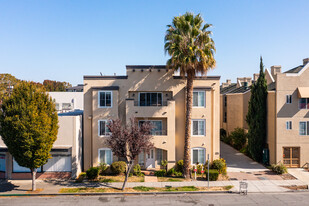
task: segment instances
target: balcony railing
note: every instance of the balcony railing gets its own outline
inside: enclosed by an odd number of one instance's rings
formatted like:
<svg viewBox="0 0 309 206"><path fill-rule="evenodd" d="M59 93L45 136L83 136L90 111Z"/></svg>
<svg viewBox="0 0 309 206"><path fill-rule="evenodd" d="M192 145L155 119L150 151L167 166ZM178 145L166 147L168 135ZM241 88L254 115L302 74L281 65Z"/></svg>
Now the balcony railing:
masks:
<svg viewBox="0 0 309 206"><path fill-rule="evenodd" d="M134 101L134 106L138 106L142 107L153 106L157 107L166 106L168 105L168 101L164 101L160 102L147 104L147 103L142 102L138 101Z"/></svg>

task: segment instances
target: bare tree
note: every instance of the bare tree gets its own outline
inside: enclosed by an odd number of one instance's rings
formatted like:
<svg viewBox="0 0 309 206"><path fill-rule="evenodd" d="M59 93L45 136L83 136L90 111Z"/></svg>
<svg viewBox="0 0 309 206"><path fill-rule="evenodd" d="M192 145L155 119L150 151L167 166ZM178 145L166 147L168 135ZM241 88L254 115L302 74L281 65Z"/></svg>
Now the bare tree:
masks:
<svg viewBox="0 0 309 206"><path fill-rule="evenodd" d="M135 118L130 119L130 124L123 127L120 119L112 120L108 126L109 130L110 130L111 134L107 141L108 146L112 149L113 153L119 158L125 159L127 166L125 179L123 185L122 190L124 190L130 171L133 165L135 160L142 151L149 153L149 150L153 148L152 137L151 133L152 125L148 122L143 123L142 125L138 125L138 122Z"/></svg>

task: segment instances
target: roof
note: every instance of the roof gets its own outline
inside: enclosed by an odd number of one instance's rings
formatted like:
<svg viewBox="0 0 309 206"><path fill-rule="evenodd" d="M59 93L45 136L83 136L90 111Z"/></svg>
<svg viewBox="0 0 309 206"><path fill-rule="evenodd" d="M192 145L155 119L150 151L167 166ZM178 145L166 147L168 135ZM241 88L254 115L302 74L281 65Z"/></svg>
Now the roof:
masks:
<svg viewBox="0 0 309 206"><path fill-rule="evenodd" d="M276 89L276 84L277 83L274 82L270 83L267 87L268 91L275 91Z"/></svg>
<svg viewBox="0 0 309 206"><path fill-rule="evenodd" d="M221 76L196 76L194 80L220 80ZM173 76L174 79L185 79L185 77L179 76Z"/></svg>
<svg viewBox="0 0 309 206"><path fill-rule="evenodd" d="M126 65L126 69L169 69L165 66L167 65Z"/></svg>
<svg viewBox="0 0 309 206"><path fill-rule="evenodd" d="M129 77L127 76L84 76L84 80L89 80L104 79L108 80L117 79L126 79Z"/></svg>
<svg viewBox="0 0 309 206"><path fill-rule="evenodd" d="M70 88L66 88L66 90L83 90L84 85L82 85L78 84L80 85L69 87Z"/></svg>
<svg viewBox="0 0 309 206"><path fill-rule="evenodd" d="M283 73L297 73L301 71L304 67L304 65L300 65L296 67L285 72Z"/></svg>
<svg viewBox="0 0 309 206"><path fill-rule="evenodd" d="M83 115L83 110L74 110L74 111L62 113L58 113L58 116L76 116Z"/></svg>
<svg viewBox="0 0 309 206"><path fill-rule="evenodd" d="M224 87L225 88L220 87L220 94L223 94L228 93L233 90L236 89L237 85L236 83L232 83L230 86Z"/></svg>
<svg viewBox="0 0 309 206"><path fill-rule="evenodd" d="M237 88L229 92L229 94L231 94L234 93L232 94L237 93L244 93L250 90L250 87L248 86L244 86Z"/></svg>

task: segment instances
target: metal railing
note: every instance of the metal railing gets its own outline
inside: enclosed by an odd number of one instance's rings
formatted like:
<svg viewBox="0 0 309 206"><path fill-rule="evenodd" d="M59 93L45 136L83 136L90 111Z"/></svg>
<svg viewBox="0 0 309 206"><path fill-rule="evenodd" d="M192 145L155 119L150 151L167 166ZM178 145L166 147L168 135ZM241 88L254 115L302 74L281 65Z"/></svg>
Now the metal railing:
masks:
<svg viewBox="0 0 309 206"><path fill-rule="evenodd" d="M156 107L166 106L168 105L168 101L164 101L160 102L150 103L151 104L139 101L134 101L134 106L145 107L153 106Z"/></svg>

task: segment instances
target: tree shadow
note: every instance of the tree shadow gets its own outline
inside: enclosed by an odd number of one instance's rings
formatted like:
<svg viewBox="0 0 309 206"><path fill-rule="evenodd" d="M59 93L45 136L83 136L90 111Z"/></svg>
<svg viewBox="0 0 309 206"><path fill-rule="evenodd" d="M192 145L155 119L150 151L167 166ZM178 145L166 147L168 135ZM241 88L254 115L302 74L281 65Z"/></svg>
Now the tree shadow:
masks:
<svg viewBox="0 0 309 206"><path fill-rule="evenodd" d="M26 190L20 189L16 189L20 187L20 186L15 185L10 182L9 183L6 179L6 181L0 183L0 193L3 192L7 192L15 190L22 191L28 191Z"/></svg>

